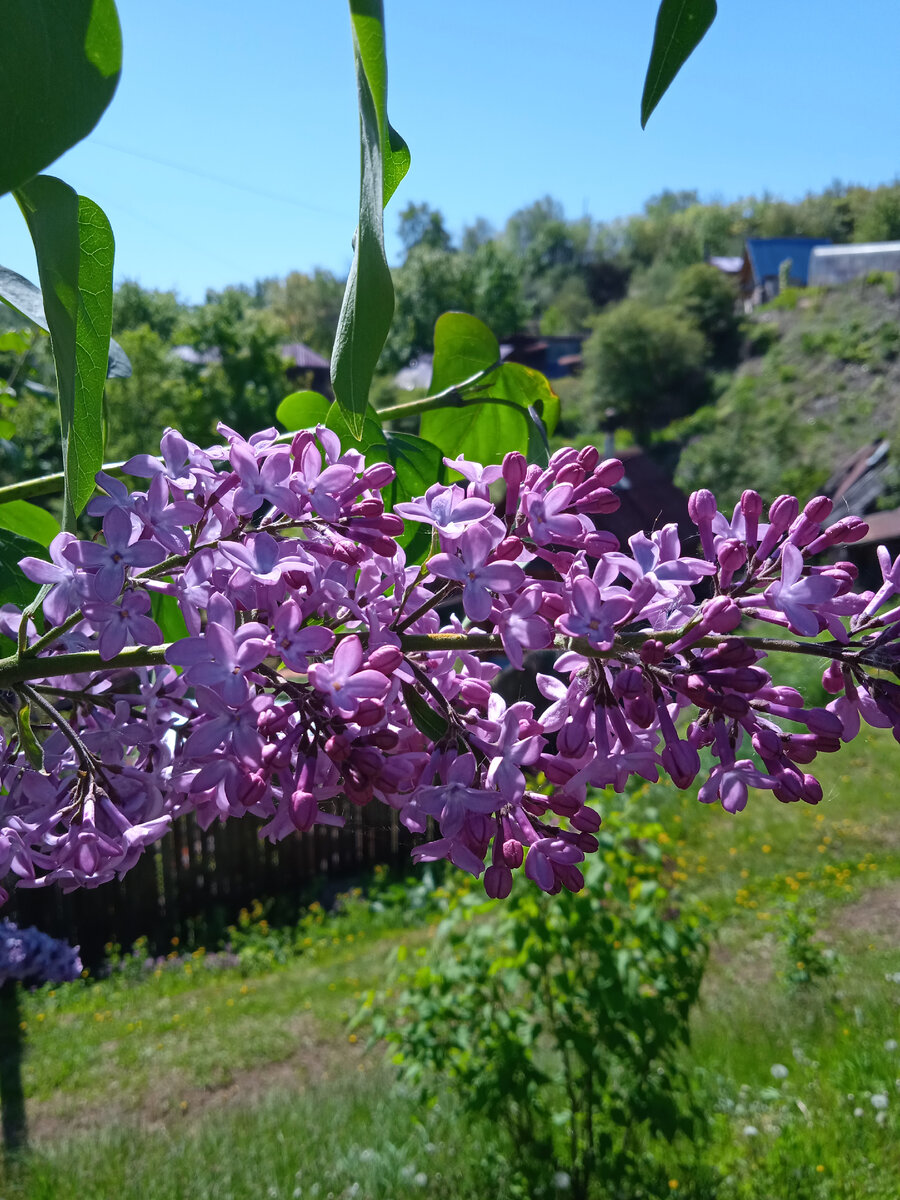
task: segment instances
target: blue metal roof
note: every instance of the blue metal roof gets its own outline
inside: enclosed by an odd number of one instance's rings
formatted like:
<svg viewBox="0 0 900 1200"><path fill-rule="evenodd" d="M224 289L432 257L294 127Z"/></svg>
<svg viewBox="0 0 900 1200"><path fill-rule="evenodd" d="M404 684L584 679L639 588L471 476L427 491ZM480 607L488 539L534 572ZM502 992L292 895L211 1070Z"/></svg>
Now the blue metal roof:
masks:
<svg viewBox="0 0 900 1200"><path fill-rule="evenodd" d="M791 284L806 286L808 277L810 257L813 247L831 244L831 238L813 238L796 237L792 238L756 238L747 240L746 246L755 284L761 284L765 279L778 277L780 264L788 259L792 260L789 276Z"/></svg>

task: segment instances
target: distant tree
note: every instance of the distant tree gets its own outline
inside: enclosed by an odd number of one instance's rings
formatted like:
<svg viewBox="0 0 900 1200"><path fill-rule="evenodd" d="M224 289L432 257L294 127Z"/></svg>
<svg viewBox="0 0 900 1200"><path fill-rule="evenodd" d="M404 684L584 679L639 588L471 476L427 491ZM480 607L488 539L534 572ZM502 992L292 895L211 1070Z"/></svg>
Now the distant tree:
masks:
<svg viewBox="0 0 900 1200"><path fill-rule="evenodd" d="M708 383L705 371L706 348L703 336L692 323L668 309L653 308L632 300L625 300L597 317L594 331L584 346L584 394L593 397L598 411L610 407L615 409L623 425L632 431L639 442L646 443L652 429L691 411L708 396Z"/></svg>
<svg viewBox="0 0 900 1200"><path fill-rule="evenodd" d="M504 244L522 263L524 296L535 318L554 302L557 292L572 274L580 273L590 259L590 248L593 230L589 219L571 222L566 219L562 205L550 196L546 196L513 214L507 221L503 235Z"/></svg>
<svg viewBox="0 0 900 1200"><path fill-rule="evenodd" d="M586 265L583 274L586 292L593 306L597 309L601 309L624 298L627 293L630 269L611 258L594 256Z"/></svg>
<svg viewBox="0 0 900 1200"><path fill-rule="evenodd" d="M131 378L109 380L106 393L107 431L106 457L112 460L122 460L144 451L147 444L157 443L167 426L176 427L191 441L207 445L214 433L214 416L210 408L209 390L199 371L187 369L184 363L172 353L172 347L147 323L138 328L120 331L119 339L132 364Z"/></svg>
<svg viewBox="0 0 900 1200"><path fill-rule="evenodd" d="M699 263L687 268L677 276L669 298L674 307L694 324L706 340L710 362L721 367L733 366L739 356L741 321L736 307L737 295L734 284L717 269L704 263Z"/></svg>
<svg viewBox="0 0 900 1200"><path fill-rule="evenodd" d="M522 264L500 241L488 241L479 246L467 259L465 268L471 276L471 312L486 324L501 338L509 336L523 328L528 316L528 308L524 297Z"/></svg>
<svg viewBox="0 0 900 1200"><path fill-rule="evenodd" d="M221 364L208 366L185 367L186 372L196 378L202 375L204 407L209 406L218 418L245 435L273 421L275 410L286 391L285 366L278 347L284 335L271 311L257 308L248 294L241 289L229 288L222 292L208 291L205 305L194 308L175 332L176 339L203 351L215 349L221 353Z"/></svg>
<svg viewBox="0 0 900 1200"><path fill-rule="evenodd" d="M858 242L874 242L900 240L900 186L896 184L879 188L869 193L868 198L857 221L854 233L854 240Z"/></svg>
<svg viewBox="0 0 900 1200"><path fill-rule="evenodd" d="M120 331L148 326L164 341L169 341L176 327L186 311L174 292L144 289L136 281L126 280L117 287L113 299L113 332L117 335Z"/></svg>
<svg viewBox="0 0 900 1200"><path fill-rule="evenodd" d="M420 246L439 251L449 251L452 247L452 239L445 227L442 213L425 203L418 204L411 202L399 215L397 232L407 257L413 249Z"/></svg>
<svg viewBox="0 0 900 1200"><path fill-rule="evenodd" d="M434 323L443 312L454 310L472 311L472 274L467 268L469 257L418 244L412 248L402 267L394 271L395 301L394 318L381 360L383 370L395 371L420 354L432 350Z"/></svg>
<svg viewBox="0 0 900 1200"><path fill-rule="evenodd" d="M299 272L291 272L282 280L266 280L263 286L265 300L282 329L286 340L303 342L317 352L327 356L331 354L345 283L328 270L316 269L309 275Z"/></svg>
<svg viewBox="0 0 900 1200"><path fill-rule="evenodd" d="M582 333L588 329L596 310L581 275L572 275L563 284L557 293L552 304L545 310L540 319L540 332L548 336L564 334Z"/></svg>
<svg viewBox="0 0 900 1200"><path fill-rule="evenodd" d="M442 250L421 243L413 247L403 265L394 272L395 294L394 319L382 359L384 370L396 370L420 354L432 351L434 323L442 313L455 310L470 312L482 320L501 337L517 332L527 317L527 308L523 299L521 266L507 248L496 242L486 242L472 254Z"/></svg>
<svg viewBox="0 0 900 1200"><path fill-rule="evenodd" d="M461 249L463 253L472 254L481 246L494 240L498 233L488 220L479 216L472 224L464 227L461 242Z"/></svg>

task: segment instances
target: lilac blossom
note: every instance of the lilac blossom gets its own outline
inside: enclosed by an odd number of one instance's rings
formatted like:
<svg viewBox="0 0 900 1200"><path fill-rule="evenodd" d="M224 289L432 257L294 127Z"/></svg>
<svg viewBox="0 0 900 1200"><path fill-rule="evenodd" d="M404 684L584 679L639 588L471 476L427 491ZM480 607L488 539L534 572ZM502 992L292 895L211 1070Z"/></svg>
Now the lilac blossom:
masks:
<svg viewBox="0 0 900 1200"><path fill-rule="evenodd" d="M491 513L493 508L489 501L475 497L467 498L462 489L456 485L447 486L436 484L427 490L423 497L415 501L397 504L394 509L403 519L430 525L450 538L459 537L465 530Z"/></svg>
<svg viewBox="0 0 900 1200"><path fill-rule="evenodd" d="M49 546L50 562L30 556L20 560L19 566L28 579L43 585L51 585L51 589L43 601L43 609L46 617L54 625L62 624L69 615L77 610L87 594L87 580L76 564L66 554L67 549L78 544L78 540L72 533L62 532L54 537Z"/></svg>
<svg viewBox="0 0 900 1200"><path fill-rule="evenodd" d="M487 562L495 548L494 538L485 526L478 524L464 531L457 542L457 555L438 554L429 561L429 569L433 575L463 583L463 603L466 614L473 621L484 621L490 614L492 603L491 591L501 593L513 591L524 582L524 573L521 567L506 561Z"/></svg>
<svg viewBox="0 0 900 1200"><path fill-rule="evenodd" d="M123 589L128 568L145 568L162 562L166 555L163 547L151 541L133 541L134 531L131 519L121 508L112 508L103 520L104 545L81 541L69 543L63 550L63 556L76 565L95 572L88 577L88 586L99 601L112 602Z"/></svg>
<svg viewBox="0 0 900 1200"><path fill-rule="evenodd" d="M23 559L24 575L49 589L43 605L47 629L6 604L1 626L24 641L25 658L0 663L0 694L7 718L0 728L0 872L28 887L95 885L127 872L178 815L193 812L200 824L247 816L273 841L342 822L349 807L385 802L416 835L436 820L441 836L415 849L417 861L447 860L483 879L488 895L507 896L516 870L548 892L581 887L580 861L598 847L591 788L625 789L631 779L669 778L736 814L761 790L777 803L819 803L823 792L809 766L857 734L862 722L900 734L900 687L885 676L900 663L900 572L885 551L879 554L884 582L876 592L857 591L853 564L816 562L817 552L856 539L862 524L847 517L827 527L829 503L780 496L769 508L750 490L727 518L710 492L695 493L688 506L699 533L699 550L684 550L674 526L632 536L624 550L604 527L623 468L591 447L559 449L542 468L510 453L499 467L449 459L467 487L439 485L386 513L382 491L395 475L390 464L367 463L327 429L297 433L288 449L270 429L245 439L223 425L224 444L204 451L168 430L160 457L128 464L151 481L146 495L101 476L106 495L91 503L103 520L105 545L60 534L44 559ZM768 674L768 639L742 627L747 616L803 638L828 629L827 708L818 708ZM552 647L553 671L538 676L538 701L509 703L492 687L503 655L520 671L526 651ZM39 694L49 707L40 723L42 770L12 734L16 706ZM437 533L440 553L407 562L401 516L410 532ZM176 601L189 635L165 644L150 609L158 601L168 620ZM506 497L496 512L487 491L500 476Z"/></svg>
<svg viewBox="0 0 900 1200"><path fill-rule="evenodd" d="M136 591L126 591L117 605L98 602L83 605L84 615L98 634L98 648L101 658L108 661L116 656L127 644L148 645L159 643L162 639L159 626L147 615L152 605L148 593Z"/></svg>

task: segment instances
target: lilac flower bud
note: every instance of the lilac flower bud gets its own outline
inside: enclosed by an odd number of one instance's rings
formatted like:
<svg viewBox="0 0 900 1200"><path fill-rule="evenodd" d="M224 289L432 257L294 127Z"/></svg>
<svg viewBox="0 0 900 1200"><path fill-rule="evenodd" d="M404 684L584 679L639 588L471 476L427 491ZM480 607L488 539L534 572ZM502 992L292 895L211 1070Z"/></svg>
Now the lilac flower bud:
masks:
<svg viewBox="0 0 900 1200"><path fill-rule="evenodd" d="M602 819L599 813L595 810L586 806L581 806L578 811L569 818L571 825L577 830L588 833L596 833L600 828L602 823Z"/></svg>
<svg viewBox="0 0 900 1200"><path fill-rule="evenodd" d="M510 452L504 458L502 464L502 475L507 487L505 510L507 518L512 517L517 511L522 484L525 480L527 471L527 463L523 455L518 452Z"/></svg>
<svg viewBox="0 0 900 1200"><path fill-rule="evenodd" d="M862 539L869 531L868 523L855 516L847 516L835 522L807 547L808 554L817 554L832 546L852 544Z"/></svg>
<svg viewBox="0 0 900 1200"><path fill-rule="evenodd" d="M726 539L719 543L716 553L722 572L721 586L727 587L734 573L740 569L747 560L747 550L743 543L736 539Z"/></svg>
<svg viewBox="0 0 900 1200"><path fill-rule="evenodd" d="M520 867L524 858L524 852L521 842L508 838L503 842L502 849L503 862L509 867L514 869Z"/></svg>
<svg viewBox="0 0 900 1200"><path fill-rule="evenodd" d="M655 706L649 693L645 692L640 695L625 700L623 706L629 723L641 729L649 729L654 723L656 716Z"/></svg>
<svg viewBox="0 0 900 1200"><path fill-rule="evenodd" d="M397 647L390 645L382 645L377 648L367 655L365 666L377 671L389 678L400 666L403 661L403 654Z"/></svg>
<svg viewBox="0 0 900 1200"><path fill-rule="evenodd" d="M668 742L661 753L661 760L666 773L670 776L676 787L683 790L689 787L693 782L700 770L700 758L696 749L686 741L677 740L672 742Z"/></svg>
<svg viewBox="0 0 900 1200"><path fill-rule="evenodd" d="M600 460L600 455L598 450L595 446L589 445L580 450L578 456L578 461L587 474L593 474Z"/></svg>
<svg viewBox="0 0 900 1200"><path fill-rule="evenodd" d="M624 464L618 458L611 458L602 461L594 471L594 476L606 487L611 488L621 481L625 474Z"/></svg>
<svg viewBox="0 0 900 1200"><path fill-rule="evenodd" d="M795 496L781 495L771 505L769 511L769 522L779 535L784 533L797 517L799 510L799 503Z"/></svg>
<svg viewBox="0 0 900 1200"><path fill-rule="evenodd" d="M634 698L644 693L646 686L643 674L638 668L627 668L620 671L613 682L613 694L620 699L627 697Z"/></svg>
<svg viewBox="0 0 900 1200"><path fill-rule="evenodd" d="M490 685L483 680L467 679L462 684L460 690L460 697L465 705L486 710L491 693Z"/></svg>
<svg viewBox="0 0 900 1200"><path fill-rule="evenodd" d="M691 494L688 501L688 511L691 519L697 527L700 535L702 549L705 556L710 562L715 560L715 548L712 533L712 522L717 512L717 506L714 494L707 489L701 489Z"/></svg>
<svg viewBox="0 0 900 1200"><path fill-rule="evenodd" d="M751 490L745 490L742 494L740 502L741 511L744 518L746 540L749 546L753 546L757 543L759 522L763 509L763 501L758 492Z"/></svg>
<svg viewBox="0 0 900 1200"><path fill-rule="evenodd" d="M394 468L385 463L374 464L363 472L355 486L357 491L366 490L379 491L392 482L396 475Z"/></svg>
<svg viewBox="0 0 900 1200"><path fill-rule="evenodd" d="M825 691L833 695L841 693L844 689L844 676L842 666L838 661L832 660L825 669L822 676L822 685Z"/></svg>
<svg viewBox="0 0 900 1200"><path fill-rule="evenodd" d="M504 863L490 865L485 872L483 882L486 894L489 898L502 900L508 897L512 888L512 873L509 867Z"/></svg>
<svg viewBox="0 0 900 1200"><path fill-rule="evenodd" d="M705 524L711 523L717 512L717 506L715 497L712 492L707 489L699 489L691 494L688 501L688 510L690 518L698 528Z"/></svg>
<svg viewBox="0 0 900 1200"><path fill-rule="evenodd" d="M586 535L583 542L584 549L589 556L595 558L601 558L605 555L618 550L620 544L617 538L612 533L602 530L596 530Z"/></svg>
<svg viewBox="0 0 900 1200"><path fill-rule="evenodd" d="M569 484L575 487L580 484L584 478L584 471L577 459L576 461L568 463L556 473L556 482L559 484Z"/></svg>
<svg viewBox="0 0 900 1200"><path fill-rule="evenodd" d="M648 638L642 645L639 652L641 661L648 665L658 665L663 662L667 655L667 649L664 643L658 639Z"/></svg>
<svg viewBox="0 0 900 1200"><path fill-rule="evenodd" d="M510 536L502 540L495 549L492 556L494 560L510 560L514 561L519 558L524 548L523 544L520 538L516 536Z"/></svg>

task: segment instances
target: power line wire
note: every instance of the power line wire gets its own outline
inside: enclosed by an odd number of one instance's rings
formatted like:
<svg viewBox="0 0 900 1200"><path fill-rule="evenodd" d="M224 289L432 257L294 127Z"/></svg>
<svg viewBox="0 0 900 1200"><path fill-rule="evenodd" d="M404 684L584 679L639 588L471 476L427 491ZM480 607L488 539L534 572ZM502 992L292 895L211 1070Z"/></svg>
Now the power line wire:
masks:
<svg viewBox="0 0 900 1200"><path fill-rule="evenodd" d="M220 185L317 214L349 221L354 219L345 212L308 203L288 195L259 188L222 176L144 152L92 137L88 143L174 170Z"/></svg>

